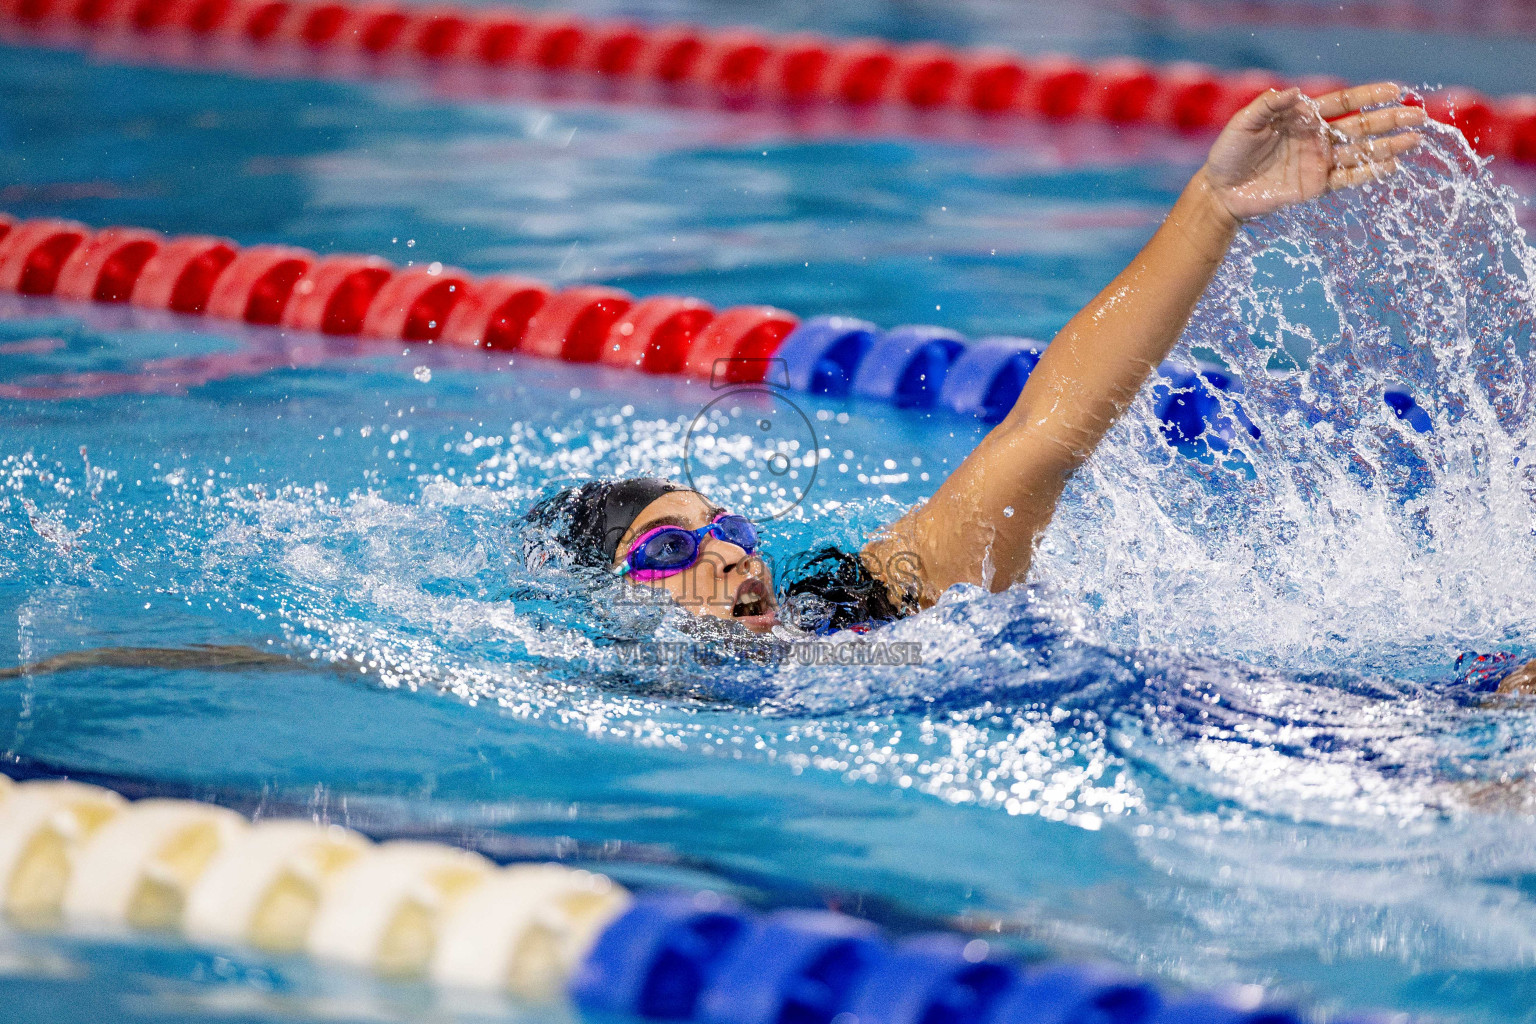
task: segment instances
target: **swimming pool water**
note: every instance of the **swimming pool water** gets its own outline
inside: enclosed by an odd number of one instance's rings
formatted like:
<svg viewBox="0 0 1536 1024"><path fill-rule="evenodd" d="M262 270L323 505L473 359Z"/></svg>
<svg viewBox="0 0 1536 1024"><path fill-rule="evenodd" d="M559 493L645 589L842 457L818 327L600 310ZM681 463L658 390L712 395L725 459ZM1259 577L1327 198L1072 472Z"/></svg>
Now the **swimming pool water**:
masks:
<svg viewBox="0 0 1536 1024"><path fill-rule="evenodd" d="M713 633L661 608L610 605L527 553L516 516L556 482L601 474L680 471L694 417L719 396L707 386L479 353L322 340L124 311L6 298L0 309L0 600L6 665L88 648L243 644L294 654L301 664L262 672L102 668L0 681L0 747L14 770L98 773L126 787L315 813L392 834L430 834L529 856L567 855L625 878L737 887L767 902L831 901L905 927L968 927L1027 952L1108 955L1169 981L1265 983L1326 1006L1383 1006L1467 1020L1526 1021L1536 997L1528 752L1536 719L1524 703L1489 705L1446 681L1463 646L1531 651L1532 491L1523 468L1529 435L1532 252L1516 236L1521 209L1440 138L1405 182L1251 228L1184 343L1243 371L1263 437L1232 457L1195 461L1164 448L1140 407L1073 486L1028 589L995 596L964 590L884 635L922 645L923 666L899 670L767 663L756 644L724 644L725 662L659 667L632 656L648 640L721 647ZM1049 337L1139 246L1201 156L1201 143L1026 125L982 145L838 122L808 127L781 114L593 104L524 88L506 101L455 102L427 83L312 83L106 65L38 49L0 49L0 206L19 216L59 215L445 263L743 303ZM402 1019L483 1012L285 962L239 961L155 945L95 946L7 934L0 942L0 992L39 1018ZM709 492L761 512L755 420L803 409L825 451L801 509L774 520L768 548L778 558L825 539L850 544L926 494L981 436L975 422L852 401L745 394L701 472ZM789 12L831 26L959 36L1007 20L986 6L958 10ZM1378 401L1385 383L1407 385L1438 419L1431 435L1415 435ZM1059 29L1066 41L1146 40L1135 24L1091 21ZM1409 39L1389 37L1414 74L1440 73ZM1317 33L1271 50L1295 63L1324 49ZM1172 33L1142 45L1179 50L1202 42ZM1446 58L1479 65L1470 42Z"/></svg>

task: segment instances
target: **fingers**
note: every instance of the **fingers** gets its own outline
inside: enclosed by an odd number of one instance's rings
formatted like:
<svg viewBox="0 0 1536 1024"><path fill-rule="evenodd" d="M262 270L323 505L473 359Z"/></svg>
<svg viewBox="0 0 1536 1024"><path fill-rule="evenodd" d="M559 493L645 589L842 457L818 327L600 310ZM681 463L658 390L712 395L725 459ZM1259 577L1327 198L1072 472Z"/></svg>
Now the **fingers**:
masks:
<svg viewBox="0 0 1536 1024"><path fill-rule="evenodd" d="M1418 127L1426 122L1428 114L1420 107L1388 107L1345 117L1331 123L1330 127L1345 138L1355 140L1377 136L1406 128Z"/></svg>
<svg viewBox="0 0 1536 1024"><path fill-rule="evenodd" d="M1365 107L1396 102L1402 98L1403 89L1394 83L1383 82L1352 87L1316 98L1319 114L1326 120L1332 120Z"/></svg>
<svg viewBox="0 0 1536 1024"><path fill-rule="evenodd" d="M1347 145L1336 146L1333 151L1333 160L1335 168L1351 168L1372 163L1385 163L1414 149L1423 141L1423 136L1414 132L1383 138L1378 138Z"/></svg>
<svg viewBox="0 0 1536 1024"><path fill-rule="evenodd" d="M1257 97L1238 113L1233 120L1241 127L1253 130L1262 128L1270 124L1279 116L1288 112L1297 106L1301 98L1301 90L1295 86L1282 91L1268 90Z"/></svg>
<svg viewBox="0 0 1536 1024"><path fill-rule="evenodd" d="M1364 184L1380 180L1396 172L1399 166L1395 158L1373 163L1364 163L1349 167L1336 167L1329 175L1329 189L1335 190Z"/></svg>
<svg viewBox="0 0 1536 1024"><path fill-rule="evenodd" d="M1329 176L1330 190L1358 186L1388 177L1399 169L1398 158L1419 146L1424 138L1419 132L1411 130L1425 124L1427 117L1423 110L1415 107L1391 106L1402 98L1402 89L1394 83L1384 82L1354 87L1320 97L1316 101L1320 116L1331 122L1328 126L1336 143L1332 152L1333 167ZM1365 107L1380 107L1364 112Z"/></svg>

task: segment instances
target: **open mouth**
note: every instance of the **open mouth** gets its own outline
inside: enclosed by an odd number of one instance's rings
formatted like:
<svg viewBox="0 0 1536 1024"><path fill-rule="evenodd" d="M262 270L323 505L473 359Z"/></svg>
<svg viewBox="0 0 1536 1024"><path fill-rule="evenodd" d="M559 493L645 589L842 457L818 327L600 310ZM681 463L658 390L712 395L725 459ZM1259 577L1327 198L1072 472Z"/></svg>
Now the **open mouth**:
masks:
<svg viewBox="0 0 1536 1024"><path fill-rule="evenodd" d="M764 583L760 579L750 578L743 582L737 591L731 613L733 618L757 618L773 615L775 608L773 596Z"/></svg>

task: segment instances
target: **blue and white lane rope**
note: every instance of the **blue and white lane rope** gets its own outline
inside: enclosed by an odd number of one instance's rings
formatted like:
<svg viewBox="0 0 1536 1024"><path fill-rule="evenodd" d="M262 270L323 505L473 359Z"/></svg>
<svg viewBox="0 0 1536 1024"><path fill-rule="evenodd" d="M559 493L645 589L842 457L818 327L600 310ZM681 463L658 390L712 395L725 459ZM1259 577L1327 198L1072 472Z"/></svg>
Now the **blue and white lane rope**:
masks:
<svg viewBox="0 0 1536 1024"><path fill-rule="evenodd" d="M1002 420L1013 406L1046 347L1046 342L1020 337L989 337L972 341L945 327L912 324L886 330L861 319L822 315L799 323L780 345L773 358L782 362L782 383L790 389L833 397L856 396L914 410L944 409L993 423ZM1175 446L1202 441L1213 451L1225 451L1242 432L1257 439L1262 433L1236 398L1243 393L1242 382L1227 369L1207 362L1186 366L1170 361L1161 364L1153 384L1153 402L1164 436ZM1383 394L1387 407L1421 433L1431 429L1431 419L1407 391L1395 388Z"/></svg>
<svg viewBox="0 0 1536 1024"><path fill-rule="evenodd" d="M343 827L276 818L252 823L230 809L189 800L125 799L109 789L70 781L14 781L0 774L0 911L14 925L104 935L144 932L179 934L192 943L308 955L391 978L429 980L446 988L491 991L534 1002L569 999L591 1016L705 1024L1302 1024L1291 1009L1247 1006L1209 994L1169 996L1157 986L1104 965L1063 964L1021 967L994 958L986 940L943 932L893 939L867 921L830 911L752 911L709 891L630 893L603 875L555 864L499 866L477 854L436 842L376 842Z"/></svg>

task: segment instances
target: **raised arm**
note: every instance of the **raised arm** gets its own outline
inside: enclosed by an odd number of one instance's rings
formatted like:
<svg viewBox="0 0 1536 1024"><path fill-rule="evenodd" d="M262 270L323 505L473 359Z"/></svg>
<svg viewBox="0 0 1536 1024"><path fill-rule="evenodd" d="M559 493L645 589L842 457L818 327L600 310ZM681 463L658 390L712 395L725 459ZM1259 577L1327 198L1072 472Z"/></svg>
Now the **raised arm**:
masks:
<svg viewBox="0 0 1536 1024"><path fill-rule="evenodd" d="M1394 105L1402 93L1396 85L1379 82L1310 100L1294 89L1264 93L1230 121L1156 233L1132 262L1052 340L1013 408L924 504L908 513L864 548L865 563L898 592L916 583L924 606L954 582L971 582L998 591L1025 579L1036 539L1049 522L1068 478L1087 458L1177 340L1224 257L1241 222L1336 189L1360 184L1396 170L1396 157L1418 145L1421 136L1405 129L1423 123L1423 110Z"/></svg>

